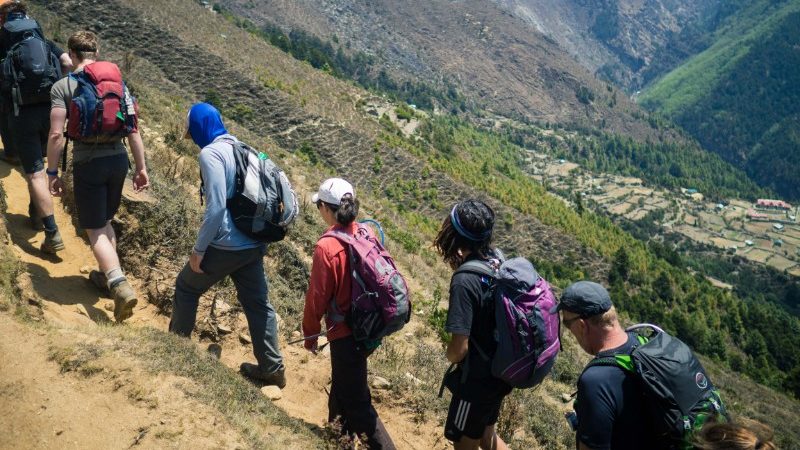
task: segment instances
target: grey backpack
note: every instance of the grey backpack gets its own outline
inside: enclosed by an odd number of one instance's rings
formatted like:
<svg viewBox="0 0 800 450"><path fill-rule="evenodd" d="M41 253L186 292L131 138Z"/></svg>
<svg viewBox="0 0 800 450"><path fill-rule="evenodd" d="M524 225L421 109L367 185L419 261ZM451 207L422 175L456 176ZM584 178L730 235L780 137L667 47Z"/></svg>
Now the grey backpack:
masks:
<svg viewBox="0 0 800 450"><path fill-rule="evenodd" d="M232 145L236 163L235 176L235 190L233 196L227 200L226 205L237 228L251 238L264 242L274 242L282 240L288 232L288 228L295 219L299 210L296 196L286 175L268 156L239 141L223 139Z"/></svg>

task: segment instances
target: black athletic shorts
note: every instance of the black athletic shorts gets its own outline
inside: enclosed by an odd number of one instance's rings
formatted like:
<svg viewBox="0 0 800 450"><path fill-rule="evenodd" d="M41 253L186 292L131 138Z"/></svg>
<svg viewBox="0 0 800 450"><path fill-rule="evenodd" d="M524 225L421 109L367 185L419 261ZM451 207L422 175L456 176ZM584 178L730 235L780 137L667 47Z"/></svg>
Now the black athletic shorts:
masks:
<svg viewBox="0 0 800 450"><path fill-rule="evenodd" d="M25 174L32 174L44 170L44 162L43 158L46 154L48 137L50 125L50 103L20 107L19 114L15 116L13 110L8 115L8 129L12 143L12 148L20 159Z"/></svg>
<svg viewBox="0 0 800 450"><path fill-rule="evenodd" d="M457 442L464 436L473 439L481 439L486 427L496 424L498 419L503 400L512 390L510 386L496 379L482 381L468 380L463 384L448 383L448 388L452 393L452 397L445 426L445 437L452 442ZM460 374L460 370L453 373Z"/></svg>
<svg viewBox="0 0 800 450"><path fill-rule="evenodd" d="M73 170L73 180L74 192L80 226L85 229L96 229L103 228L115 215L120 205L123 187L129 168L128 154L120 154L96 158L88 161L75 164Z"/></svg>

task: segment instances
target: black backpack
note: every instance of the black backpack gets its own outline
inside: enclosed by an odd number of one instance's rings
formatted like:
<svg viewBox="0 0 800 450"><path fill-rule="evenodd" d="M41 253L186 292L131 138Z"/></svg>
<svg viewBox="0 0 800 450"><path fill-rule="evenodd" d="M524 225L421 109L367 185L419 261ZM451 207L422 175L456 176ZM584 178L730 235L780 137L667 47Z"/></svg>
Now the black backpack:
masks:
<svg viewBox="0 0 800 450"><path fill-rule="evenodd" d="M618 367L637 376L644 392L646 411L656 444L661 449L691 449L694 435L710 419L727 420L727 413L718 391L711 382L704 368L688 346L676 338L668 334L658 327L650 324L640 324L629 327L626 331L633 331L645 328L651 328L655 333L650 338L638 334L639 343L627 354L601 353L587 365L584 371L590 367L601 365Z"/></svg>
<svg viewBox="0 0 800 450"><path fill-rule="evenodd" d="M6 57L2 62L3 91L11 96L14 105L15 115L18 115L19 106L46 103L50 103L50 90L54 83L60 79L62 75L59 58L52 53L38 22L29 18L23 18L6 22L2 28L2 41L8 51Z"/></svg>
<svg viewBox="0 0 800 450"><path fill-rule="evenodd" d="M239 141L228 139L222 139L231 145L236 164L235 171L235 190L233 196L227 200L226 205L237 228L251 238L263 242L276 242L283 239L299 211L296 195L286 175L268 156ZM201 191L201 202L204 188L204 182Z"/></svg>

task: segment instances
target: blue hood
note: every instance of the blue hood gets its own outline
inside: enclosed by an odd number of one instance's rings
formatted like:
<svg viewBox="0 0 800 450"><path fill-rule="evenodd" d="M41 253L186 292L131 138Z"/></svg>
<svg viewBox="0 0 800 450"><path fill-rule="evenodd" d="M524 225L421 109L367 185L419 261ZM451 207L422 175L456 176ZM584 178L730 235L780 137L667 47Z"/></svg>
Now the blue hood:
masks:
<svg viewBox="0 0 800 450"><path fill-rule="evenodd" d="M200 148L204 148L212 142L218 137L227 133L222 121L222 117L218 110L211 105L206 103L199 103L192 106L190 110L188 119L189 125L189 132L192 139Z"/></svg>

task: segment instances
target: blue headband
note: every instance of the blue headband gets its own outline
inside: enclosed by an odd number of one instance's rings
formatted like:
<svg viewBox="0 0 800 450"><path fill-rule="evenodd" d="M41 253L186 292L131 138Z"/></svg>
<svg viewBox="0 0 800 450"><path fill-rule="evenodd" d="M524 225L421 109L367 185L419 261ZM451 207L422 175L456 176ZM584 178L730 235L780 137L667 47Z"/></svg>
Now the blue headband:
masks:
<svg viewBox="0 0 800 450"><path fill-rule="evenodd" d="M450 219L453 226L458 234L467 239L473 241L478 242L486 240L490 237L492 232L491 228L481 233L477 234L469 231L464 228L461 224L456 210L458 205L455 205L451 211L450 215Z"/></svg>

